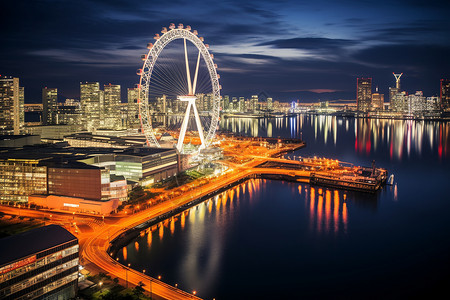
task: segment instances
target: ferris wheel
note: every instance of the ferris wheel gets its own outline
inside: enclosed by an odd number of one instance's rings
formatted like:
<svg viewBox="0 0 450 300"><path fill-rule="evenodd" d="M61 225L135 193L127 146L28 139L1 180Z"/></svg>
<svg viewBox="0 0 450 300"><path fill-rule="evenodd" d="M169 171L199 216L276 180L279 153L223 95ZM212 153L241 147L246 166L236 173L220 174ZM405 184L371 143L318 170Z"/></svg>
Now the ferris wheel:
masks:
<svg viewBox="0 0 450 300"><path fill-rule="evenodd" d="M214 138L219 119L220 93L219 76L216 71L217 67L213 60L213 55L208 52L209 46L204 43L204 39L198 36L198 32L189 26L184 27L182 23L176 27L172 22L168 29L163 26L162 35L156 34L154 38L156 42L147 44L148 54L142 55L143 67L136 72L140 77L138 103L141 126L149 146L161 147L161 136L164 136L164 130L177 138L176 147L181 154L189 152L184 145L188 134L190 141L197 140L196 151L209 146ZM191 69L195 73L191 82ZM156 127L153 123L161 123L161 117L164 121Z"/></svg>

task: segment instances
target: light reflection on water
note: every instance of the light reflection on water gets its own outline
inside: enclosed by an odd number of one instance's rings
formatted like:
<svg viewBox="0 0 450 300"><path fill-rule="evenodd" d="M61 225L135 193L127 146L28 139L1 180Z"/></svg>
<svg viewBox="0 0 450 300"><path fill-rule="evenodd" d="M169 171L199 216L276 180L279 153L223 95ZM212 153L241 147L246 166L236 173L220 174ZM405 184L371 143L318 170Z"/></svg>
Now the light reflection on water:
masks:
<svg viewBox="0 0 450 300"><path fill-rule="evenodd" d="M449 156L450 148L450 122L437 121L380 119L358 118L349 118L321 115L300 115L282 118L266 118L262 119L252 118L222 118L220 125L222 129L248 136L257 137L255 136L302 138L310 142L309 137L313 136L315 141L327 146L336 146L339 138L354 141L355 152L367 156L386 147L389 149L389 155L390 159L400 160L404 157L409 157L413 154L421 158L424 153L424 148L441 158Z"/></svg>

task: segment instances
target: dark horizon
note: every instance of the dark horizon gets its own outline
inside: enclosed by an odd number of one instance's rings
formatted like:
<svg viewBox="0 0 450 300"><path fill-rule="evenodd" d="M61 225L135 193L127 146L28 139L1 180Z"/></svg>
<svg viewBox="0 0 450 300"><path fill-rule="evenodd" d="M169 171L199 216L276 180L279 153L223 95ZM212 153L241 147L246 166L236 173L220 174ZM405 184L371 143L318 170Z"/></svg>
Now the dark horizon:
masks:
<svg viewBox="0 0 450 300"><path fill-rule="evenodd" d="M79 82L98 81L102 85L110 83L122 86L122 102L126 101L126 89L134 86L140 80L135 71L143 65L139 55L147 53L146 44L153 41L153 36L171 23L190 25L204 37L215 57L223 88L221 95L248 97L264 92L275 100L309 102L341 99L355 100L356 77L373 77L373 92L378 85L380 93L387 95L389 87L395 85L394 72L404 73L401 87L409 93L421 90L427 96L439 96L439 79L450 77L450 19L450 3L443 1L402 0L386 1L345 1L339 4L329 0L322 0L313 3L289 0L276 3L260 0L242 2L233 0L209 5L203 0L186 2L178 1L87 1L79 2L46 0L11 2L4 3L0 20L1 27L0 74L19 77L21 86L25 87L25 103L40 103L42 87L56 87L61 98L79 98Z"/></svg>

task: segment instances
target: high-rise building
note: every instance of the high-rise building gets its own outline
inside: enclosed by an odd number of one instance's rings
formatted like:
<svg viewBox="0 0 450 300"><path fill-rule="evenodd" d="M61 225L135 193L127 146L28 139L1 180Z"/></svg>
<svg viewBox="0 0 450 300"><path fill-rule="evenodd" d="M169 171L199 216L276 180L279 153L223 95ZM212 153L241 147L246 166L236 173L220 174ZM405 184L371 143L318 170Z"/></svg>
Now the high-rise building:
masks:
<svg viewBox="0 0 450 300"><path fill-rule="evenodd" d="M272 109L273 111L273 99L270 97L268 97L267 100L267 110L271 111Z"/></svg>
<svg viewBox="0 0 450 300"><path fill-rule="evenodd" d="M139 89L137 88L128 88L127 91L128 112L128 116L127 120L128 128L134 128L139 127L140 123L139 116L139 105L138 107Z"/></svg>
<svg viewBox="0 0 450 300"><path fill-rule="evenodd" d="M436 97L427 97L426 102L427 103L426 106L427 111L431 111L438 112L441 108L440 102L440 98L435 96Z"/></svg>
<svg viewBox="0 0 450 300"><path fill-rule="evenodd" d="M365 112L368 111L371 106L372 98L372 78L357 78L357 110Z"/></svg>
<svg viewBox="0 0 450 300"><path fill-rule="evenodd" d="M236 99L234 96L233 100L233 103L235 103L234 106L235 104L235 109L236 109L240 112L244 112L246 111L245 104L245 98L243 97L239 97L239 101L236 100L236 104L234 100Z"/></svg>
<svg viewBox="0 0 450 300"><path fill-rule="evenodd" d="M57 120L58 105L57 98L57 88L48 88L46 87L42 89L42 101L43 105L42 122L43 125L53 125L58 123Z"/></svg>
<svg viewBox="0 0 450 300"><path fill-rule="evenodd" d="M223 110L228 110L229 108L230 99L228 95L226 95L224 96L223 105Z"/></svg>
<svg viewBox="0 0 450 300"><path fill-rule="evenodd" d="M408 96L406 92L399 92L395 94L392 97L390 104L390 108L392 111L401 112L408 112Z"/></svg>
<svg viewBox="0 0 450 300"><path fill-rule="evenodd" d="M22 133L24 129L25 123L25 114L24 87L19 87L19 131Z"/></svg>
<svg viewBox="0 0 450 300"><path fill-rule="evenodd" d="M94 132L103 126L104 99L104 93L100 90L98 82L94 82L90 83L86 82L87 83L80 83L80 93L82 112L82 124L83 128L89 131Z"/></svg>
<svg viewBox="0 0 450 300"><path fill-rule="evenodd" d="M254 112L258 110L258 104L259 98L258 100L258 95L252 95L251 101L250 104L250 110Z"/></svg>
<svg viewBox="0 0 450 300"><path fill-rule="evenodd" d="M0 299L74 299L77 294L79 263L79 250L78 239L68 231L59 225L50 225L27 231L23 233L0 239Z"/></svg>
<svg viewBox="0 0 450 300"><path fill-rule="evenodd" d="M20 97L19 78L15 78L7 76L0 76L0 134L5 134L9 135L14 134L20 134L21 123L20 108Z"/></svg>
<svg viewBox="0 0 450 300"><path fill-rule="evenodd" d="M415 91L417 92L413 95L409 95L408 98L408 111L406 111L410 114L414 114L421 113L425 112L427 108L427 104L426 97L423 96L423 92L421 91Z"/></svg>
<svg viewBox="0 0 450 300"><path fill-rule="evenodd" d="M65 102L58 105L57 124L75 125L75 130L77 131L81 129L81 117L82 115L80 101L73 99L66 99Z"/></svg>
<svg viewBox="0 0 450 300"><path fill-rule="evenodd" d="M441 106L443 110L450 110L450 79L441 79L440 84L440 92Z"/></svg>
<svg viewBox="0 0 450 300"><path fill-rule="evenodd" d="M104 121L103 128L116 130L121 129L121 118L120 114L121 94L121 85L115 85L111 84L104 85Z"/></svg>

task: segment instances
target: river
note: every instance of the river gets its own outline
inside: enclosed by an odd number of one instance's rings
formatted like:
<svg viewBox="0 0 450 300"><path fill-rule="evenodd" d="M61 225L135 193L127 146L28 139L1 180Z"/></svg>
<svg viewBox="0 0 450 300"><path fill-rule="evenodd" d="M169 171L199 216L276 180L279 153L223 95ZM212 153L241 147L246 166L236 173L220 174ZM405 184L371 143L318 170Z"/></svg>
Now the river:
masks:
<svg viewBox="0 0 450 300"><path fill-rule="evenodd" d="M196 206L165 222L156 231L144 233L117 254L120 261L155 277L161 276L161 280L190 292L195 291L203 299L374 299L410 298L420 295L428 298L449 282L450 222L448 215L450 211L450 122L362 119L299 115L295 117L262 119L222 118L220 128L249 136L260 136L301 138L307 143L306 147L286 156L294 160L299 156L323 156L370 167L372 160L395 176L394 185L385 187L375 195L324 188L314 188L304 184L258 179L250 180Z"/></svg>

